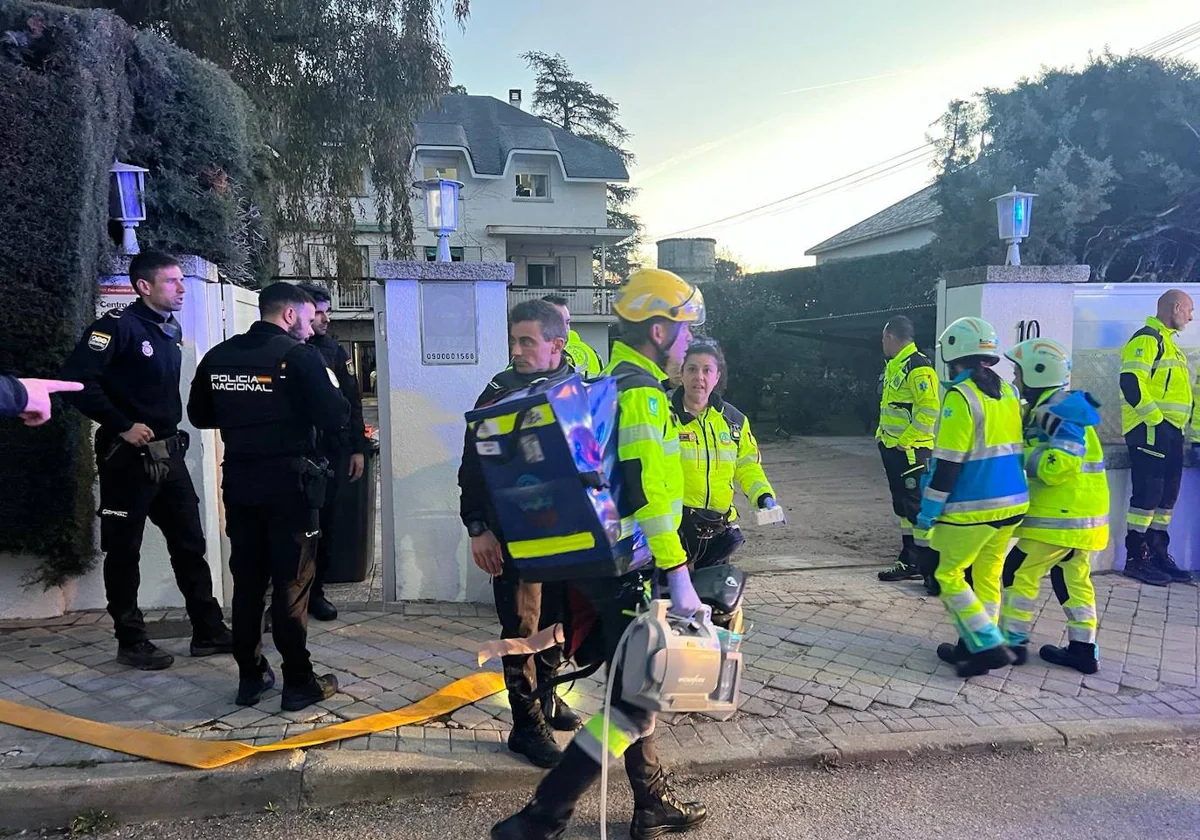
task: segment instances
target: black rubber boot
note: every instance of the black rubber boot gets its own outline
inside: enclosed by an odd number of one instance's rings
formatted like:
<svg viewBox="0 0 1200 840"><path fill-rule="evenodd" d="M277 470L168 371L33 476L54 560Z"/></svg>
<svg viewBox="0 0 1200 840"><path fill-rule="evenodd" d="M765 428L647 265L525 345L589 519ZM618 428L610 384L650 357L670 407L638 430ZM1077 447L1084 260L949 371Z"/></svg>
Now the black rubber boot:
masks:
<svg viewBox="0 0 1200 840"><path fill-rule="evenodd" d="M513 752L525 756L535 766L548 769L556 766L562 758L563 752L554 739L554 734L542 713L541 707L531 699L513 699L512 704L514 725L508 740L508 747Z"/></svg>
<svg viewBox="0 0 1200 840"><path fill-rule="evenodd" d="M556 692L551 691L541 697L541 705L543 716L552 729L565 732L573 732L582 727L582 720L561 697L557 696Z"/></svg>
<svg viewBox="0 0 1200 840"><path fill-rule="evenodd" d="M1007 646L1001 645L969 655L967 659L956 664L956 671L959 677L966 678L983 675L992 670L1002 668L1012 664L1015 660L1015 656Z"/></svg>
<svg viewBox="0 0 1200 840"><path fill-rule="evenodd" d="M336 676L329 674L321 676L313 676L308 683L300 686L293 687L286 684L286 673L285 683L282 693L281 708L285 711L298 711L335 695L338 689L338 682Z"/></svg>
<svg viewBox="0 0 1200 840"><path fill-rule="evenodd" d="M960 638L956 644L945 643L939 644L936 652L939 660L955 666L959 663L967 660L970 656L969 650L966 646L964 641Z"/></svg>
<svg viewBox="0 0 1200 840"><path fill-rule="evenodd" d="M133 667L140 670L152 671L165 669L171 666L174 661L173 655L159 648L148 640L143 640L130 645L119 645L117 659L119 663Z"/></svg>
<svg viewBox="0 0 1200 840"><path fill-rule="evenodd" d="M262 668L262 674L260 678L255 680L240 679L238 691L234 702L240 706L253 706L261 700L264 694L275 686L276 677L268 662L264 659L261 664Z"/></svg>
<svg viewBox="0 0 1200 840"><path fill-rule="evenodd" d="M1095 644L1071 641L1067 648L1051 645L1045 645L1040 650L1040 655L1042 659L1052 664L1068 667L1088 675L1098 673L1098 652Z"/></svg>

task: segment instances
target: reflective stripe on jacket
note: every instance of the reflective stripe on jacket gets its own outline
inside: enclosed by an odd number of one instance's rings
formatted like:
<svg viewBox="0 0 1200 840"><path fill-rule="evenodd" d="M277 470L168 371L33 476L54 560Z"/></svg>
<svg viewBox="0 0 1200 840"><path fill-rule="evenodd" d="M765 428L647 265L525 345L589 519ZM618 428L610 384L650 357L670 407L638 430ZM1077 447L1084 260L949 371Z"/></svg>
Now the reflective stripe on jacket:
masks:
<svg viewBox="0 0 1200 840"><path fill-rule="evenodd" d="M879 424L875 438L888 447L932 448L935 428L939 412L939 386L935 371L929 359L918 351L915 344L910 343L895 357L887 362L883 375Z"/></svg>
<svg viewBox="0 0 1200 840"><path fill-rule="evenodd" d="M947 503L937 521L961 524L978 524L1002 521L1025 513L1029 505L1029 496L1023 461L1023 441L1021 407L1015 387L1003 382L1000 399L990 398L968 377L949 386L938 427L933 458L962 465L952 491L938 491L927 486L925 495Z"/></svg>
<svg viewBox="0 0 1200 840"><path fill-rule="evenodd" d="M1046 391L1025 413L1025 462L1029 485L1030 503L1028 513L1017 529L1016 536L1058 546L1094 551L1104 550L1109 540L1108 514L1110 502L1102 446L1094 427L1085 427L1085 441L1082 446L1071 441L1047 440L1034 423L1033 414L1035 408L1060 401L1071 393L1063 388Z"/></svg>
<svg viewBox="0 0 1200 840"><path fill-rule="evenodd" d="M1143 423L1152 426L1164 421L1182 430L1186 428L1191 419L1193 399L1187 357L1175 342L1176 331L1167 327L1156 317L1147 318L1146 326L1136 332L1126 344L1121 353L1121 374L1132 374L1137 380L1141 400L1136 406L1130 405L1122 390L1120 397L1121 407L1122 431L1126 434Z"/></svg>
<svg viewBox="0 0 1200 840"><path fill-rule="evenodd" d="M657 364L621 342L615 342L611 358L603 373L617 377L619 390L617 432L618 454L628 492L633 500L634 519L644 534L657 567L669 569L685 564L687 557L677 534L682 515L683 479L680 463L679 429L663 384L668 378ZM626 531L626 523L622 522L622 533Z"/></svg>
<svg viewBox="0 0 1200 840"><path fill-rule="evenodd" d="M597 353L583 341L575 330L570 330L567 343L564 349L569 364L577 373L588 378L595 378L599 376L603 367Z"/></svg>
<svg viewBox="0 0 1200 840"><path fill-rule="evenodd" d="M698 417L688 413L684 405L684 391L679 387L672 395L672 406L680 424L679 434L684 484L683 506L729 513L730 522L737 519L737 512L733 504L735 482L754 506L763 495L775 495L762 467L759 449L748 420L740 411L714 394L707 409Z"/></svg>

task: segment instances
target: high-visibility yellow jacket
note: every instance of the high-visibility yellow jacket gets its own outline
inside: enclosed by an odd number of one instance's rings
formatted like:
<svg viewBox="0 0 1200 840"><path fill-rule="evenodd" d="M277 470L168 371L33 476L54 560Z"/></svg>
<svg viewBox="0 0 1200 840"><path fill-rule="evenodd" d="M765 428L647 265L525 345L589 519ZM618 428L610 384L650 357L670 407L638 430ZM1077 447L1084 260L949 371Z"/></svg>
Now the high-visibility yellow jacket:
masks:
<svg viewBox="0 0 1200 840"><path fill-rule="evenodd" d="M1177 332L1167 327L1157 318L1149 317L1145 326L1136 332L1122 349L1120 374L1131 374L1137 379L1140 401L1135 405L1130 404L1123 390L1120 397L1121 403L1122 431L1126 434L1143 423L1153 427L1165 421L1181 430L1186 428L1191 418L1193 401L1192 385L1186 356L1173 339Z"/></svg>
<svg viewBox="0 0 1200 840"><path fill-rule="evenodd" d="M713 394L708 407L698 417L689 413L684 404L684 390L678 387L672 396L672 406L681 426L679 434L684 483L683 506L727 513L731 522L737 519L737 512L733 504L735 482L753 505L764 495L775 495L762 467L758 445L752 433L748 419L735 407Z"/></svg>
<svg viewBox="0 0 1200 840"><path fill-rule="evenodd" d="M1094 551L1104 550L1109 540L1108 514L1110 501L1101 443L1093 425L1085 427L1085 440L1082 445L1071 441L1052 440L1047 442L1034 421L1034 410L1040 406L1053 405L1071 395L1064 389L1053 389L1044 393L1025 411L1025 465L1029 483L1030 503L1028 513L1017 528L1016 536L1058 546Z"/></svg>
<svg viewBox="0 0 1200 840"><path fill-rule="evenodd" d="M583 341L575 330L570 330L567 343L564 351L568 359L568 364L578 373L589 378L595 378L600 375L602 365L598 354L588 345Z"/></svg>
<svg viewBox="0 0 1200 840"><path fill-rule="evenodd" d="M644 534L656 564L661 569L671 569L686 563L687 557L678 535L683 503L683 478L680 462L679 428L663 384L668 378L658 365L622 342L615 342L611 358L603 373L617 377L618 391L617 449L627 492L633 500L633 518ZM632 523L622 522L622 532L632 528Z"/></svg>
<svg viewBox="0 0 1200 840"><path fill-rule="evenodd" d="M887 363L883 376L879 424L875 438L889 448L932 448L935 428L940 408L939 385L934 367L928 358L918 351L915 344L911 343Z"/></svg>
<svg viewBox="0 0 1200 840"><path fill-rule="evenodd" d="M999 400L989 397L971 379L963 377L951 384L945 398L936 436L933 473L923 494L930 499L946 503L936 521L957 524L980 524L1003 521L1025 513L1029 505L1029 496L1023 461L1024 446L1020 400L1014 386L1003 382ZM961 464L952 489L937 490L939 461Z"/></svg>

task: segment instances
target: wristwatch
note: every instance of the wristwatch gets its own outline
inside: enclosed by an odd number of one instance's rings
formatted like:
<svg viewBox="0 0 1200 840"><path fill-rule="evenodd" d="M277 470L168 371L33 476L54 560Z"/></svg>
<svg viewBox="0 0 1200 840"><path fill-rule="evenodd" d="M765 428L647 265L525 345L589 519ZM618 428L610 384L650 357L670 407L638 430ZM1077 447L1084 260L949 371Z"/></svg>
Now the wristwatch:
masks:
<svg viewBox="0 0 1200 840"><path fill-rule="evenodd" d="M479 520L475 520L467 524L467 529L470 537L474 538L480 536L484 533L488 532L490 529L487 523Z"/></svg>

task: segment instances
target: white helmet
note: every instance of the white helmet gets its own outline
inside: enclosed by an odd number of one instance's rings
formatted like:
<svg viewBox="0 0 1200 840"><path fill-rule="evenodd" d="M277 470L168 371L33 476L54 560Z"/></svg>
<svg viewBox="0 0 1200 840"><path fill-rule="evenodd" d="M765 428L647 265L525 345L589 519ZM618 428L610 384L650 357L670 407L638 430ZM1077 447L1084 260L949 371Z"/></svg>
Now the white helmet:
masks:
<svg viewBox="0 0 1200 840"><path fill-rule="evenodd" d="M966 357L979 356L999 362L998 339L995 329L989 322L977 317L964 317L958 319L945 328L938 341L943 359L947 364Z"/></svg>
<svg viewBox="0 0 1200 840"><path fill-rule="evenodd" d="M1064 346L1052 339L1034 338L1020 343L1006 352L1005 356L1019 368L1025 385L1032 388L1044 388L1066 386L1070 380L1071 360Z"/></svg>

